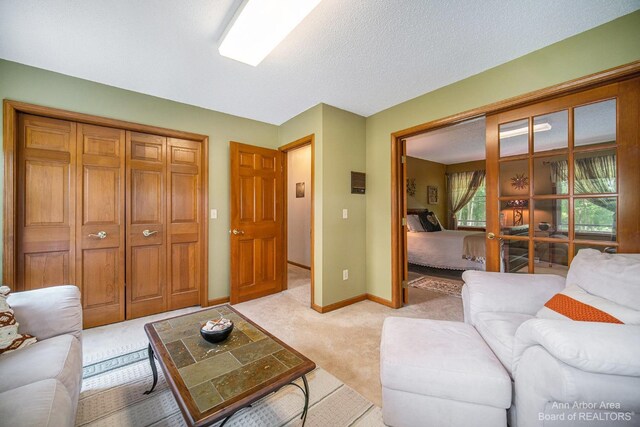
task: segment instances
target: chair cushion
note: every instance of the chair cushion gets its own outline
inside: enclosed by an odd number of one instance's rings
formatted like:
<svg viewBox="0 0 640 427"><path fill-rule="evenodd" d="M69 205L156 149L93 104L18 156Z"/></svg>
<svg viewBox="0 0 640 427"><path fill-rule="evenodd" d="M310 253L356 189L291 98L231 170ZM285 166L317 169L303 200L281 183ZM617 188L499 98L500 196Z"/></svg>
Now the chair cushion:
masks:
<svg viewBox="0 0 640 427"><path fill-rule="evenodd" d="M72 398L76 400L80 389L82 370L82 355L79 341L73 335L62 335L38 342L22 350L0 355L0 393L9 390L46 379L57 379L63 384Z"/></svg>
<svg viewBox="0 0 640 427"><path fill-rule="evenodd" d="M603 253L593 249L581 249L573 259L568 273L566 282L567 286L575 284L590 294L600 297L636 311L640 311L640 254L613 254Z"/></svg>
<svg viewBox="0 0 640 427"><path fill-rule="evenodd" d="M511 382L508 375L496 357L471 325L456 322L391 317L386 319L383 326L381 348L381 383L386 388L445 399L491 406L504 409L511 405Z"/></svg>
<svg viewBox="0 0 640 427"><path fill-rule="evenodd" d="M477 314L475 326L484 340L510 374L512 374L514 338L517 330L522 323L535 317L527 314L497 312L482 312Z"/></svg>
<svg viewBox="0 0 640 427"><path fill-rule="evenodd" d="M75 416L71 398L63 384L54 379L47 379L26 385L0 393L0 418L2 425L11 426L28 426L50 427L73 426L75 421Z"/></svg>

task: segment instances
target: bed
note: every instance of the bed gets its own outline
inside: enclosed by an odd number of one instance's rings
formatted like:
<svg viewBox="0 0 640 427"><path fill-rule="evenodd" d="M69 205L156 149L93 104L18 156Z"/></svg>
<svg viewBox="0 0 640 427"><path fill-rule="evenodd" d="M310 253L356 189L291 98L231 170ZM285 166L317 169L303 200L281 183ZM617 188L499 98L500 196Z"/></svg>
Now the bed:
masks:
<svg viewBox="0 0 640 427"><path fill-rule="evenodd" d="M482 235L484 239L484 233L480 233L473 231L443 230L436 232L407 232L407 239L408 261L411 264L445 269L460 270L485 270L485 264L484 259L473 259L463 258L463 244L465 236Z"/></svg>
<svg viewBox="0 0 640 427"><path fill-rule="evenodd" d="M480 270L484 271L486 266L484 242L484 233L475 231L447 230L443 228L442 231L428 232L407 232L407 239L408 263L417 265L445 269L458 270Z"/></svg>

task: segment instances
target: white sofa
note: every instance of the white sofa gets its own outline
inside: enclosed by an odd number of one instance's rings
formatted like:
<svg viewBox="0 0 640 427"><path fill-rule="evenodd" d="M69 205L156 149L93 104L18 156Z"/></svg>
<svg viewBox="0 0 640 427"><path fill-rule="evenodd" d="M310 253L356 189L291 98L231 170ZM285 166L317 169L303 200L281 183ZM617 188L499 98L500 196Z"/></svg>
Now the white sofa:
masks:
<svg viewBox="0 0 640 427"><path fill-rule="evenodd" d="M462 292L465 322L474 326L511 376L514 386L513 402L509 412L509 424L514 427L550 426L632 426L640 425L640 326L636 325L572 321L568 319L536 319L536 314L553 295L564 289L566 285L577 284L593 294L640 313L640 255L618 255L602 254L594 250L583 250L574 259L566 279L553 275L508 274L468 271L463 274L465 284Z"/></svg>
<svg viewBox="0 0 640 427"><path fill-rule="evenodd" d="M74 286L58 286L11 294L8 299L19 325L19 332L35 336L39 341L22 349L0 355L0 426L74 426L82 378L82 349L81 345L82 323L82 312L79 289Z"/></svg>

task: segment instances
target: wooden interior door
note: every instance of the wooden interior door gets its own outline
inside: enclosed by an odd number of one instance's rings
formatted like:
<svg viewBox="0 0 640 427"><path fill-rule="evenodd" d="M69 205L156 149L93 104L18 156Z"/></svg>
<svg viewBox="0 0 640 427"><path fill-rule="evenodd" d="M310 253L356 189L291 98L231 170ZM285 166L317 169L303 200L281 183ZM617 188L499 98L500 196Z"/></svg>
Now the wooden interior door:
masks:
<svg viewBox="0 0 640 427"><path fill-rule="evenodd" d="M126 244L126 273L127 301L126 314L128 319L135 318L166 311L167 307L166 276L166 185L166 137L127 131L126 168L127 201L126 214L127 237Z"/></svg>
<svg viewBox="0 0 640 427"><path fill-rule="evenodd" d="M75 284L75 233L76 201L75 176L76 154L75 149L76 123L30 115L20 114L18 120L17 173L17 221L16 228L17 245L16 276L15 291L28 290L58 285Z"/></svg>
<svg viewBox="0 0 640 427"><path fill-rule="evenodd" d="M633 253L640 252L640 224L638 220L640 173L637 162L640 149L640 133L638 115L640 108L640 79L636 78L587 90L487 116L487 204L488 270L522 273L546 273L566 275L572 259L580 249L590 248L605 252ZM514 183L518 176L527 178L526 185L520 187Z"/></svg>
<svg viewBox="0 0 640 427"><path fill-rule="evenodd" d="M76 283L82 292L83 319L84 327L92 327L122 321L125 316L125 130L82 124L77 124L77 192L78 198L77 221L77 248Z"/></svg>
<svg viewBox="0 0 640 427"><path fill-rule="evenodd" d="M283 243L283 175L280 151L232 142L230 146L231 176L231 228L230 232L231 268L231 304L238 303L282 291L284 258Z"/></svg>
<svg viewBox="0 0 640 427"><path fill-rule="evenodd" d="M167 138L167 147L168 166L167 173L167 241L168 255L167 269L168 309L172 310L199 304L199 293L201 282L202 268L201 251L202 240L201 231L202 194L201 157L202 147L200 142L171 138Z"/></svg>

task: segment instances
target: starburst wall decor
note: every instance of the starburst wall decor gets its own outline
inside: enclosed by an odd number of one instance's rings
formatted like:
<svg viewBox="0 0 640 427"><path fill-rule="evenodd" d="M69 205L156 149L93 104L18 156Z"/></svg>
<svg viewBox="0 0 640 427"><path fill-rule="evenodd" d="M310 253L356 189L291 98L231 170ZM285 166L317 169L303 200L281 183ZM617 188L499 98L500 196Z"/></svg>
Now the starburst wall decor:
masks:
<svg viewBox="0 0 640 427"><path fill-rule="evenodd" d="M516 189L523 189L527 188L529 184L529 180L528 177L526 177L524 173L520 174L517 174L513 177L511 179L511 185Z"/></svg>

